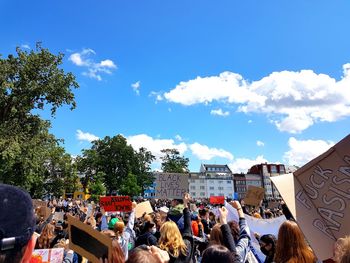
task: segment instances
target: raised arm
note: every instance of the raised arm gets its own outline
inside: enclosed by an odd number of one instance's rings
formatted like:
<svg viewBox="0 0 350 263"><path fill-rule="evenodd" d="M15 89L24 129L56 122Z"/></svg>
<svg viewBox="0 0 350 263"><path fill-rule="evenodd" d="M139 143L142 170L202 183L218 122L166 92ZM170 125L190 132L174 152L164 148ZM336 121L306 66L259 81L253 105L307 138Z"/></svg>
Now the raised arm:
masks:
<svg viewBox="0 0 350 263"><path fill-rule="evenodd" d="M183 236L188 235L188 236L192 236L191 219L191 215L188 207L190 200L191 197L190 196L188 193L186 193L183 199L184 207L185 207L183 211L184 221L184 227Z"/></svg>

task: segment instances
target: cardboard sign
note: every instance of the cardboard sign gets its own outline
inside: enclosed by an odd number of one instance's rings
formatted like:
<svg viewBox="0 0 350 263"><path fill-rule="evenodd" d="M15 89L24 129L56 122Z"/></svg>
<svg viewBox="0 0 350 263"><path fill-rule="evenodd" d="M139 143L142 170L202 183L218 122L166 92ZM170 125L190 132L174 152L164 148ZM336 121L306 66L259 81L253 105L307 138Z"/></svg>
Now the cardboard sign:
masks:
<svg viewBox="0 0 350 263"><path fill-rule="evenodd" d="M72 216L68 216L69 242L69 248L73 250L93 263L100 263L101 258L103 263L108 258L108 262L112 262L112 240L107 236L94 229L90 226L83 223Z"/></svg>
<svg viewBox="0 0 350 263"><path fill-rule="evenodd" d="M100 197L100 206L103 207L106 212L116 212L114 211L123 212L128 212L132 211L132 203L129 196L109 196L105 197Z"/></svg>
<svg viewBox="0 0 350 263"><path fill-rule="evenodd" d="M259 206L264 197L264 192L265 192L264 188L252 186L250 184L248 187L248 190L244 199L244 202L246 205Z"/></svg>
<svg viewBox="0 0 350 263"><path fill-rule="evenodd" d="M52 249L38 249L34 250L32 254L32 258L30 262L36 262L55 263L62 263L64 256L64 248L54 248Z"/></svg>
<svg viewBox="0 0 350 263"><path fill-rule="evenodd" d="M138 218L142 217L144 213L149 214L149 213L153 213L153 210L151 205L149 201L144 201L146 202L142 202L136 205L135 211L135 215L137 219Z"/></svg>
<svg viewBox="0 0 350 263"><path fill-rule="evenodd" d="M163 199L167 199L171 198L176 199L182 199L185 193L188 192L189 185L188 180L189 177L188 174L166 173L158 173L156 176L156 198Z"/></svg>
<svg viewBox="0 0 350 263"><path fill-rule="evenodd" d="M225 197L223 196L210 196L210 204L224 204L225 201Z"/></svg>
<svg viewBox="0 0 350 263"><path fill-rule="evenodd" d="M39 199L32 199L34 209L35 208L41 207L45 207L47 206L47 202L45 201L43 201Z"/></svg>
<svg viewBox="0 0 350 263"><path fill-rule="evenodd" d="M270 209L274 209L279 207L280 203L281 202L273 201L269 201L268 204L268 208Z"/></svg>
<svg viewBox="0 0 350 263"><path fill-rule="evenodd" d="M271 178L273 182L276 186L307 239L319 259L324 260L332 257L334 242L339 238L349 234L350 224L350 211L349 207L350 203L350 137L349 135L326 152L305 165L293 174L279 176Z"/></svg>

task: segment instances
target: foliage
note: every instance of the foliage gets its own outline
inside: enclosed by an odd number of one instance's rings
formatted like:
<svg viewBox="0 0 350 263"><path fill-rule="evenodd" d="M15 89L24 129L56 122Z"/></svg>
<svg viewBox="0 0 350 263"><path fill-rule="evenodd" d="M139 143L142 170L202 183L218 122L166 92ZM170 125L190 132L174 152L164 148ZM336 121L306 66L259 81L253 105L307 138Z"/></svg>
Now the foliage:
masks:
<svg viewBox="0 0 350 263"><path fill-rule="evenodd" d="M37 114L39 110L44 110L46 105L50 105L51 115L54 116L57 109L65 104L75 108L74 94L71 89L79 87L71 73L66 73L59 67L62 63L63 54L54 55L37 43L36 49L29 52L16 48L17 55L10 55L6 58L0 58L0 182L17 185L27 189L33 197L40 197L47 192L59 190L58 194L65 187L74 187L70 180L74 181L75 174L70 158L59 145L59 141L49 132L50 122L43 119Z"/></svg>
<svg viewBox="0 0 350 263"><path fill-rule="evenodd" d="M174 173L182 173L187 172L189 171L188 167L189 159L184 157L185 156L180 156L179 150L175 149L164 149L160 151L164 154L164 156L160 158L162 159L161 168L163 172Z"/></svg>
<svg viewBox="0 0 350 263"><path fill-rule="evenodd" d="M153 182L153 178L150 167L151 163L154 159L154 156L144 148L142 148L137 152L130 146L122 135L117 135L113 137L106 136L106 137L102 139L94 141L91 148L83 150L83 156L77 158L78 166L79 171L85 174L83 180L83 185L87 185L91 182L96 181L97 174L103 174L103 179L102 181L107 189L108 194L112 192L112 191L133 193L133 195L140 194L141 191Z"/></svg>

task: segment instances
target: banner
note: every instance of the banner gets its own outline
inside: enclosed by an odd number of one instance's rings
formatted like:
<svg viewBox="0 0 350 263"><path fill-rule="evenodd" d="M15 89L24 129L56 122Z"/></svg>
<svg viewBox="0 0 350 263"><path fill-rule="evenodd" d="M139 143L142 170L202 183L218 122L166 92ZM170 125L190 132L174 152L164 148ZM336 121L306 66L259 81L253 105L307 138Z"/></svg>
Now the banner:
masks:
<svg viewBox="0 0 350 263"><path fill-rule="evenodd" d="M172 173L157 173L156 178L156 198L163 199L182 199L185 193L188 192L188 184L189 186L188 179L189 178L188 174Z"/></svg>
<svg viewBox="0 0 350 263"><path fill-rule="evenodd" d="M334 242L339 238L349 234L350 224L350 208L349 210L350 201L350 135L349 135L326 152L308 163L293 174L271 177L271 179L281 194L289 209L293 215L315 253L320 260L332 258Z"/></svg>
<svg viewBox="0 0 350 263"><path fill-rule="evenodd" d="M224 204L225 202L225 197L223 196L210 196L210 201L209 199L210 204Z"/></svg>
<svg viewBox="0 0 350 263"><path fill-rule="evenodd" d="M250 185L248 186L248 190L244 199L244 202L246 205L259 206L261 201L263 200L265 191L264 188Z"/></svg>
<svg viewBox="0 0 350 263"><path fill-rule="evenodd" d="M153 209L149 201L144 201L146 202L142 202L136 205L135 210L135 214L136 218L138 218L142 217L144 213L149 214L149 213L153 213Z"/></svg>
<svg viewBox="0 0 350 263"><path fill-rule="evenodd" d="M69 240L69 248L86 258L93 263L100 263L101 258L104 263L106 259L110 262L112 262L112 240L107 236L94 229L89 225L85 224L73 217L69 215L68 218Z"/></svg>
<svg viewBox="0 0 350 263"><path fill-rule="evenodd" d="M63 262L64 254L64 248L55 248L51 249L37 249L33 251L31 260L29 261L32 262L36 262L55 263L61 263Z"/></svg>
<svg viewBox="0 0 350 263"><path fill-rule="evenodd" d="M129 196L108 196L106 197L100 197L100 206L103 207L106 212L117 212L115 211L122 212L128 212L132 211L132 204L131 200Z"/></svg>

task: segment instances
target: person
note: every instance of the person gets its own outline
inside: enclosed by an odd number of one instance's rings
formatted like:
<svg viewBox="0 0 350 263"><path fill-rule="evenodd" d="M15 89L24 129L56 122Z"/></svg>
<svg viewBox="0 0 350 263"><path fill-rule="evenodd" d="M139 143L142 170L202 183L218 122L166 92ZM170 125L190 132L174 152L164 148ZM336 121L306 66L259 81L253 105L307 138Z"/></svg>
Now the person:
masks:
<svg viewBox="0 0 350 263"><path fill-rule="evenodd" d="M350 236L347 236L343 238L339 238L336 242L334 248L334 261L337 263L346 263L350 262Z"/></svg>
<svg viewBox="0 0 350 263"><path fill-rule="evenodd" d="M281 224L278 234L275 257L273 261L281 263L312 263L316 262L316 258L313 252L310 247L306 243L304 237L300 229L297 224L293 221L287 220Z"/></svg>
<svg viewBox="0 0 350 263"><path fill-rule="evenodd" d="M157 245L157 239L154 235L156 232L156 227L155 223L148 221L146 221L143 227L143 231L142 233L136 240L135 246L146 245L148 246Z"/></svg>
<svg viewBox="0 0 350 263"><path fill-rule="evenodd" d="M217 223L212 229L210 233L209 244L210 245L224 245L222 232L220 226L221 228L221 224L219 223Z"/></svg>
<svg viewBox="0 0 350 263"><path fill-rule="evenodd" d="M166 251L162 250L155 246L147 246L141 245L143 246L136 247L131 253L128 259L125 263L168 263L170 259L169 255Z"/></svg>
<svg viewBox="0 0 350 263"><path fill-rule="evenodd" d="M186 263L191 262L192 258L193 248L193 239L191 227L191 217L190 212L188 206L190 200L190 196L187 192L183 198L184 210L183 208L184 225L184 229L182 235L181 234L177 224L172 221L165 222L161 227L160 232L159 247L163 250L167 251L169 255L170 259L169 263L177 263L181 262Z"/></svg>
<svg viewBox="0 0 350 263"><path fill-rule="evenodd" d="M19 188L10 185L0 184L0 259L0 263L19 263L21 262L26 263L30 261L36 242L36 236L34 232L36 220L34 214L32 200L28 193Z"/></svg>
<svg viewBox="0 0 350 263"><path fill-rule="evenodd" d="M246 262L247 260L250 262L255 262L254 257L250 250L250 239L249 230L247 226L242 208L238 201L234 201L229 203L237 210L239 218L239 234L236 243L233 236L230 227L227 223L227 216L228 212L225 207L219 208L220 217L221 229L225 246L233 253L235 254L235 259L239 262Z"/></svg>
<svg viewBox="0 0 350 263"><path fill-rule="evenodd" d="M110 230L103 230L101 233L107 236L112 239L112 262L110 263L124 263L125 261L125 257L121 247L120 246L116 235L114 231Z"/></svg>
<svg viewBox="0 0 350 263"><path fill-rule="evenodd" d="M52 247L52 244L51 244L55 237L55 232L54 234L55 228L55 227L53 224L49 223L50 224L46 224L41 233L38 239L37 238L37 243L35 248L40 249L48 249Z"/></svg>
<svg viewBox="0 0 350 263"><path fill-rule="evenodd" d="M274 235L270 234L265 234L267 235L262 235L259 239L259 243L261 252L266 256L264 263L273 263L273 261L275 253L276 243L276 239Z"/></svg>
<svg viewBox="0 0 350 263"><path fill-rule="evenodd" d="M222 245L213 245L204 250L202 259L201 263L224 262L227 263L232 263L237 262L235 259L234 255L229 251L229 249Z"/></svg>

